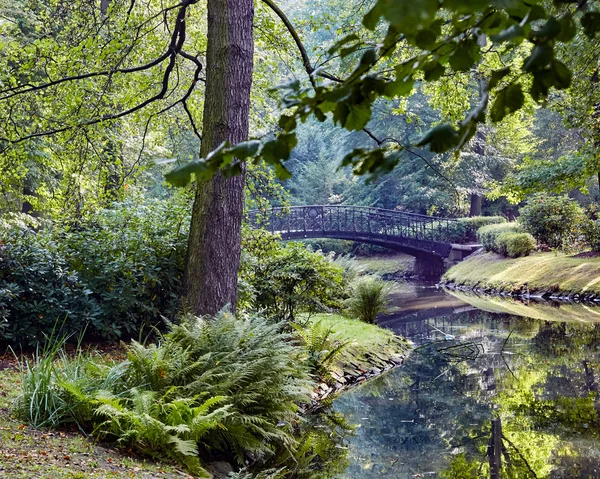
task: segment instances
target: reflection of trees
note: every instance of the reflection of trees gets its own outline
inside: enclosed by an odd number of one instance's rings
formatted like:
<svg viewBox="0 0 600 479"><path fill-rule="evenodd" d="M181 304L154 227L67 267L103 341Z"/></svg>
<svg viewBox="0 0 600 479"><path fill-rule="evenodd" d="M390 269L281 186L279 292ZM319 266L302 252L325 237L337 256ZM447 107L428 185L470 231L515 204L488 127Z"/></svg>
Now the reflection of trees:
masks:
<svg viewBox="0 0 600 479"><path fill-rule="evenodd" d="M445 478L547 478L551 479L600 477L600 462L586 459L600 457L600 449L594 441L600 430L599 364L600 325L534 322L513 317L470 313L456 321L456 315L447 319L445 332L457 337L457 342L483 343L486 353L473 360L459 362L450 360L435 346L413 355L403 368L338 401L342 411L352 411L363 426L350 451L356 463L347 476L358 479L376 477L402 478L435 471Z"/></svg>

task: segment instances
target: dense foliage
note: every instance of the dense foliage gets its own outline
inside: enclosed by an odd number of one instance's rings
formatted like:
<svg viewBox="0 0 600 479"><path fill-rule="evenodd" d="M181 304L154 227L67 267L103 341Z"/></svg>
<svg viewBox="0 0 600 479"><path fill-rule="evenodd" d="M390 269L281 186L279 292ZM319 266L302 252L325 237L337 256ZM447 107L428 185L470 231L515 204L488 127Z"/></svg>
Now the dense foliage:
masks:
<svg viewBox="0 0 600 479"><path fill-rule="evenodd" d="M528 256L536 247L536 242L533 236L528 233L501 233L496 237L495 242L496 252L505 256L513 258L523 256Z"/></svg>
<svg viewBox="0 0 600 479"><path fill-rule="evenodd" d="M387 311L388 299L388 287L385 282L374 277L363 277L356 281L352 288L351 294L347 302L348 311L350 315L368 323L375 323L377 315Z"/></svg>
<svg viewBox="0 0 600 479"><path fill-rule="evenodd" d="M24 374L23 389L17 408L20 417L37 425L77 425L101 438L115 441L120 445L158 458L173 459L186 465L192 472L203 473L199 458L218 453L242 464L251 452L255 460L269 458L280 449L294 450L297 444L293 434L297 420L298 404L308 400L311 384L304 349L293 344L291 335L282 332L280 326L257 317L239 318L225 313L212 318L189 317L171 328L158 344L146 345L134 342L127 346L127 361L116 363L81 353L72 360L61 354L60 345L47 349L34 363L28 364Z"/></svg>
<svg viewBox="0 0 600 479"><path fill-rule="evenodd" d="M0 326L4 342L34 344L52 331L56 325L61 326L65 332L78 333L86 329L89 335L110 339L138 334L142 327L161 323L161 314L171 318L180 306L179 293L187 240L187 226L182 203L158 201L117 203L110 209L102 210L79 224L67 226L49 222L31 222L19 216L3 221L0 272L0 312L2 319Z"/></svg>
<svg viewBox="0 0 600 479"><path fill-rule="evenodd" d="M536 194L531 197L526 206L520 209L520 222L526 232L530 232L538 242L552 248L560 248L564 246L574 244L579 238L581 223L584 217L583 210L573 199L563 196L557 196L545 194Z"/></svg>
<svg viewBox="0 0 600 479"><path fill-rule="evenodd" d="M506 222L506 218L499 216L474 216L476 217L460 218L456 221L449 223L447 230L441 230L441 240L456 243L467 243L477 241L477 231L484 226Z"/></svg>

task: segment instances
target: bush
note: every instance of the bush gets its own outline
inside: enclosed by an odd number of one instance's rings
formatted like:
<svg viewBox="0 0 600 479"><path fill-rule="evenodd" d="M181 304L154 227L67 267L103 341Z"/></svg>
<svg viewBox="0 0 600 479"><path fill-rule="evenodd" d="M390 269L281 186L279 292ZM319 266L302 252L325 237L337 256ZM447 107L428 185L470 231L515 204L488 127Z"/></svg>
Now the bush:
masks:
<svg viewBox="0 0 600 479"><path fill-rule="evenodd" d="M540 243L552 248L560 248L567 244L575 242L579 235L579 228L584 217L582 208L573 200L565 196L553 196L546 194L536 194L531 197L526 206L520 209L520 221L525 231L531 234Z"/></svg>
<svg viewBox="0 0 600 479"><path fill-rule="evenodd" d="M33 224L31 219L21 216L10 217L0 223L0 331L2 339L14 345L21 343L33 345L51 333L56 324L62 324L64 332L71 333L87 329L88 334L107 339L137 334L143 325L152 325L161 321L160 315L173 317L179 306L179 292L187 243L187 210L184 205L173 201L154 200L141 204L127 203L115 204L113 208L104 210L74 226L67 227L46 222Z"/></svg>
<svg viewBox="0 0 600 479"><path fill-rule="evenodd" d="M594 251L600 251L600 220L591 220L591 219L584 222L582 228L584 237L586 242L590 247Z"/></svg>
<svg viewBox="0 0 600 479"><path fill-rule="evenodd" d="M535 239L528 233L502 233L497 235L495 240L496 252L505 256L508 256L513 258L523 256L527 256L535 249L536 245Z"/></svg>
<svg viewBox="0 0 600 479"><path fill-rule="evenodd" d="M263 311L271 317L288 320L294 320L297 314L303 312L310 313L327 312L341 307L341 302L345 296L344 272L341 266L336 265L330 256L326 256L319 252L308 251L303 244L293 243L281 244L278 237L264 230L247 230L244 235L244 253L240 277L250 291L251 298L245 306L254 311Z"/></svg>
<svg viewBox="0 0 600 479"><path fill-rule="evenodd" d="M292 427L297 422L298 403L309 401L312 384L309 379L304 349L293 344L291 335L283 332L280 326L256 317L239 319L225 312L213 318L186 317L179 325L172 326L160 343L146 346L133 341L127 348L128 360L118 364L109 364L99 357L78 355L75 361L69 361L63 356L57 358L56 347L27 367L23 383L23 392L17 402L17 416L32 423L58 426L74 424L102 439L114 440L120 445L158 458L175 460L186 465L191 472L203 473L198 456L212 451L243 464L246 454L271 455L277 449L293 449L296 444Z"/></svg>
<svg viewBox="0 0 600 479"><path fill-rule="evenodd" d="M439 240L454 243L466 243L476 241L477 237L476 233L481 227L494 224L506 223L507 220L501 216L476 216L478 217L460 218L449 223L447 231L442 230Z"/></svg>
<svg viewBox="0 0 600 479"><path fill-rule="evenodd" d="M349 313L362 321L373 324L376 320L377 314L387 311L387 302L388 290L385 282L373 277L364 277L357 281L352 289L351 296L347 303Z"/></svg>
<svg viewBox="0 0 600 479"><path fill-rule="evenodd" d="M490 251L499 252L496 243L497 236L507 233L521 233L521 226L515 222L510 223L494 224L482 227L477 232L477 241L482 244L486 251Z"/></svg>
<svg viewBox="0 0 600 479"><path fill-rule="evenodd" d="M101 308L84 279L76 272L71 270L66 259L53 238L51 230L46 228L37 233L32 227L40 227L16 216L0 223L0 298L0 341L9 343L14 346L21 344L33 345L44 339L44 335L50 335L57 324L63 325L63 329L71 332L83 330L89 322L91 329L98 331L103 329Z"/></svg>

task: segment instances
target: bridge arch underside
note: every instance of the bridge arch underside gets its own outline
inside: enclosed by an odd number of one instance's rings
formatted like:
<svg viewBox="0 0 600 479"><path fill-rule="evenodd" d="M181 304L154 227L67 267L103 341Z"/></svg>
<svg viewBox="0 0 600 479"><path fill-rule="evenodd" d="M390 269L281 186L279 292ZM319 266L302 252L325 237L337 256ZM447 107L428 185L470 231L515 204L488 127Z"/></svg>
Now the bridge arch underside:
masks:
<svg viewBox="0 0 600 479"><path fill-rule="evenodd" d="M370 233L369 234L352 232L310 232L283 232L279 234L284 241L289 240L317 239L324 238L337 239L370 244L387 248L410 255L416 258L415 269L415 273L419 276L428 279L437 279L444 273L446 266L445 260L449 255L452 248L451 244L419 240L408 238L392 237Z"/></svg>
<svg viewBox="0 0 600 479"><path fill-rule="evenodd" d="M278 232L282 240L293 240L316 239L324 238L344 240L365 243L388 248L400 252L419 258L424 256L435 257L442 259L446 258L450 253L452 246L446 243L426 241L408 238L394 237L369 233L369 234L353 232L310 232Z"/></svg>

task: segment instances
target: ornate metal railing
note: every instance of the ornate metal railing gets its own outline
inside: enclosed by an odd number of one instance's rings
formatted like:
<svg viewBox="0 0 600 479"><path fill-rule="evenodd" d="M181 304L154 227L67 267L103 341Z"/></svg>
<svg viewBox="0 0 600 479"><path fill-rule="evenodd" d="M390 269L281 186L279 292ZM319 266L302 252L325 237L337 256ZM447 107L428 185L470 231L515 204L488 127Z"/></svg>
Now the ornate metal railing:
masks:
<svg viewBox="0 0 600 479"><path fill-rule="evenodd" d="M267 229L274 233L281 234L284 239L291 238L316 237L320 234L326 237L334 237L337 233L339 237L362 239L367 238L387 240L397 240L401 238L426 242L449 243L448 239L451 235L455 219L432 217L393 210L356 206L334 205L312 205L310 206L296 206L284 208L275 208L265 211L250 211L249 216L250 223ZM431 251L436 245L422 248Z"/></svg>

